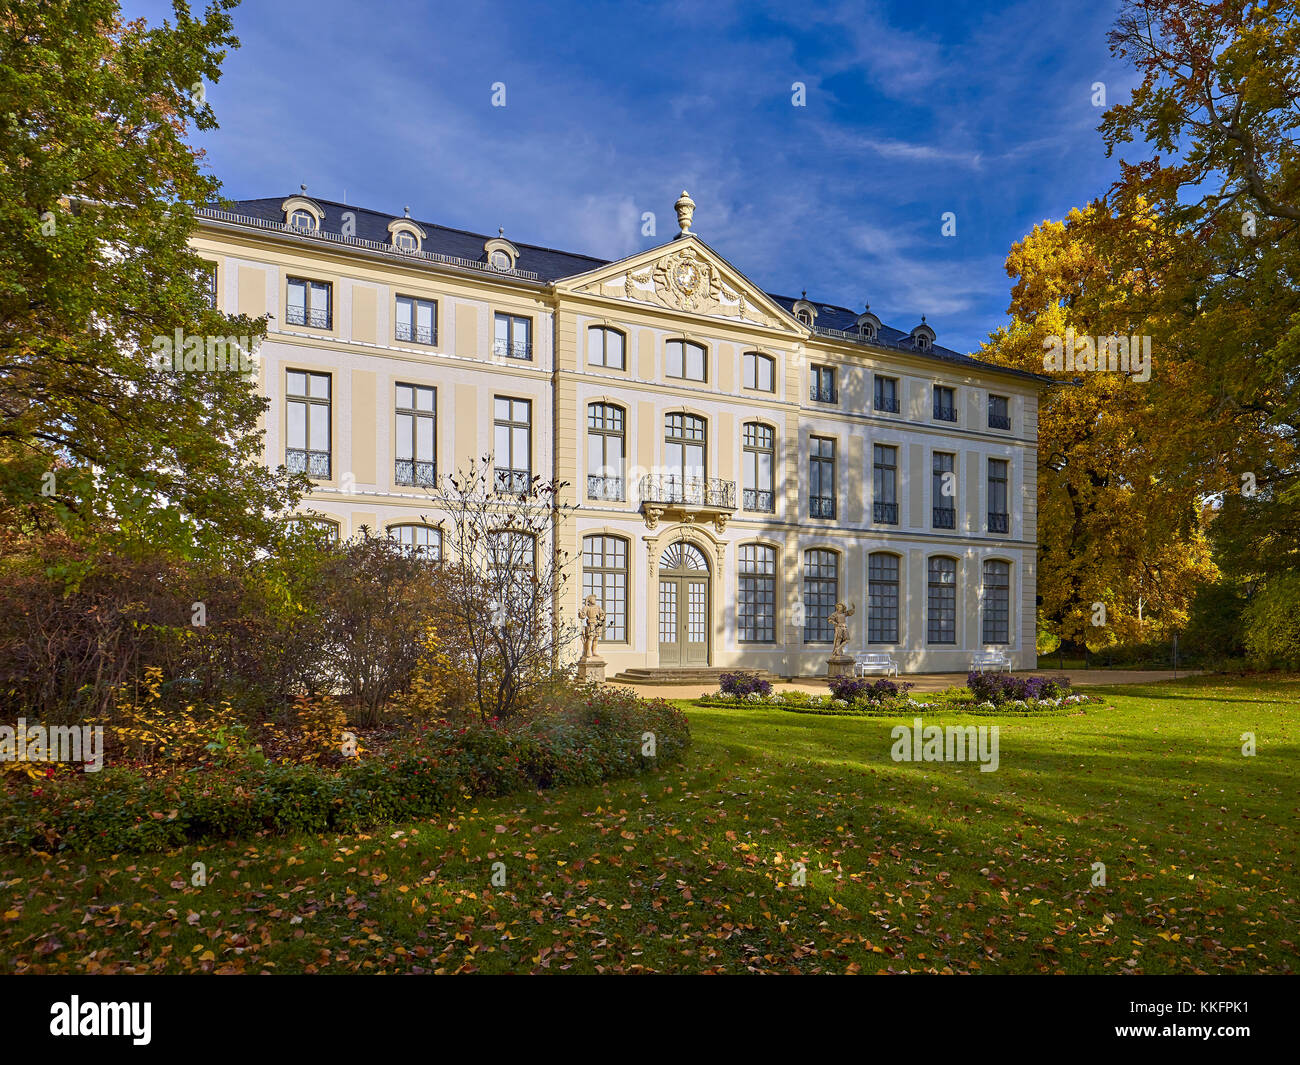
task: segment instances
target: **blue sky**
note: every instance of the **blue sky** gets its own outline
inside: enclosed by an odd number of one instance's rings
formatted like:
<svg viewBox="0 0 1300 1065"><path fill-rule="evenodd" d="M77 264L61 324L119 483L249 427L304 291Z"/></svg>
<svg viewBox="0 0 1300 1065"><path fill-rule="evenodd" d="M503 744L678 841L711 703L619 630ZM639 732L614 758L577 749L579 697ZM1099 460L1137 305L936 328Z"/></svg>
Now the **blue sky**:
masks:
<svg viewBox="0 0 1300 1065"><path fill-rule="evenodd" d="M639 3L359 2L344 0L247 0L233 15L241 44L208 96L222 128L197 138L231 199L287 194L305 183L314 195L440 223L562 249L613 258L668 240L677 231L671 204L685 187L697 203L694 231L767 291L859 308L866 299L886 323L908 330L925 314L944 345L971 351L1005 318L1009 287L1003 264L1011 244L1044 218L1056 218L1106 191L1118 168L1103 152L1092 85L1104 82L1109 102L1127 99L1136 75L1109 56L1105 38L1116 4L1045 0L1010 3ZM125 14L160 20L170 4L127 0ZM656 212L657 237L640 233L644 211ZM494 82L506 83L506 107L491 106ZM956 237L942 236L942 215L956 214ZM806 107L792 106L794 82L806 84Z"/></svg>

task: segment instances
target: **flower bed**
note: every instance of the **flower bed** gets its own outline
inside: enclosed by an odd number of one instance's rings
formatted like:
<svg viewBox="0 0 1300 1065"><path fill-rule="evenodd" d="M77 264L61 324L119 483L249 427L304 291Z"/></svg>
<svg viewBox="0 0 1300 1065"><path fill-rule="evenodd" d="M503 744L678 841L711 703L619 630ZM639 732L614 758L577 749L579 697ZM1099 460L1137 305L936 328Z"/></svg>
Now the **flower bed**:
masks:
<svg viewBox="0 0 1300 1065"><path fill-rule="evenodd" d="M420 729L373 757L364 757L339 769L262 760L150 777L130 767L108 767L100 771L10 787L0 819L0 846L45 851L71 850L89 855L169 849L191 842L267 833L357 831L381 824L428 817L462 799L574 784L590 785L680 760L690 741L688 720L678 708L662 700L643 700L627 689L594 688L577 692L565 704L517 721L454 728L444 724ZM654 755L647 755L647 736L653 737Z"/></svg>

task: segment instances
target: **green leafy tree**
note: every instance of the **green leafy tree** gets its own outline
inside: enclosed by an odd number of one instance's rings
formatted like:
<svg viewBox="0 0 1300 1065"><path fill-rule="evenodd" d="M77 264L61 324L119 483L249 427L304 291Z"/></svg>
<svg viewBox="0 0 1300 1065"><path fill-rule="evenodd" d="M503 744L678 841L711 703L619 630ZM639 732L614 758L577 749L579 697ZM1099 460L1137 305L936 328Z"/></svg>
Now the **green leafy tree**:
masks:
<svg viewBox="0 0 1300 1065"><path fill-rule="evenodd" d="M205 92L218 80L224 55L237 45L229 13L236 0L215 0L199 18L177 0L173 18L156 26L124 21L113 0L0 0L0 404L0 501L23 527L63 526L76 535L108 533L116 545L142 544L194 554L228 548L229 542L262 543L273 537L272 516L292 504L302 484L263 467L259 418L266 406L254 371L157 369L158 338L198 338L206 353L209 338L262 337L265 321L223 315L208 304L207 264L189 249L195 206L215 200L219 182L201 169L201 154L186 139L191 130L216 126Z"/></svg>

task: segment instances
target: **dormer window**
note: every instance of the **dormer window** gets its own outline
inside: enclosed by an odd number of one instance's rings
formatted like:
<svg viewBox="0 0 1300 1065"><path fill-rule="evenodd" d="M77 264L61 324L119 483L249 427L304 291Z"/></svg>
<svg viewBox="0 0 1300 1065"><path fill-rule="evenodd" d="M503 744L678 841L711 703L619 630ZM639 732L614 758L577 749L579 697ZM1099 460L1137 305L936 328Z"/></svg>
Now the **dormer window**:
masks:
<svg viewBox="0 0 1300 1065"><path fill-rule="evenodd" d="M402 218L393 220L387 227L392 245L395 249L405 252L414 253L422 251L422 243L426 236L425 231L409 218L409 213Z"/></svg>
<svg viewBox="0 0 1300 1065"><path fill-rule="evenodd" d="M320 229L324 219L324 211L319 205L305 196L295 195L282 202L281 209L284 213L286 223L290 228L315 231Z"/></svg>
<svg viewBox="0 0 1300 1065"><path fill-rule="evenodd" d="M913 345L918 351L930 351L936 338L934 330L927 324L924 315L920 324L913 329L910 334Z"/></svg>
<svg viewBox="0 0 1300 1065"><path fill-rule="evenodd" d="M857 317L856 326L859 337L865 341L876 341L881 325L879 318L870 311L868 305L864 308L864 312Z"/></svg>
<svg viewBox="0 0 1300 1065"><path fill-rule="evenodd" d="M818 313L817 309L811 302L807 301L805 291L802 298L793 303L793 312L797 320L809 327L813 326Z"/></svg>
<svg viewBox="0 0 1300 1065"><path fill-rule="evenodd" d="M515 269L519 253L513 244L504 238L504 229L499 229L499 236L486 241L484 247L486 261L492 268L501 271L510 271Z"/></svg>

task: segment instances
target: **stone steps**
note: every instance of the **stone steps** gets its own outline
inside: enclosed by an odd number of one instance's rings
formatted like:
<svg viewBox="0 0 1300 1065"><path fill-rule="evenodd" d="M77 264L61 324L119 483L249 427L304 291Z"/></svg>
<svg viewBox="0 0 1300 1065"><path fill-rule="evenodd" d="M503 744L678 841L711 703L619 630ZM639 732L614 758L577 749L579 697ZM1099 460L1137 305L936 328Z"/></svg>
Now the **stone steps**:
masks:
<svg viewBox="0 0 1300 1065"><path fill-rule="evenodd" d="M697 683L717 687L721 674L738 671L735 667L725 668L693 667L667 667L665 668L633 668L625 670L612 678L612 682L629 684L664 685L677 685ZM743 672L751 672L771 682L780 681L780 677L762 669L747 670Z"/></svg>

